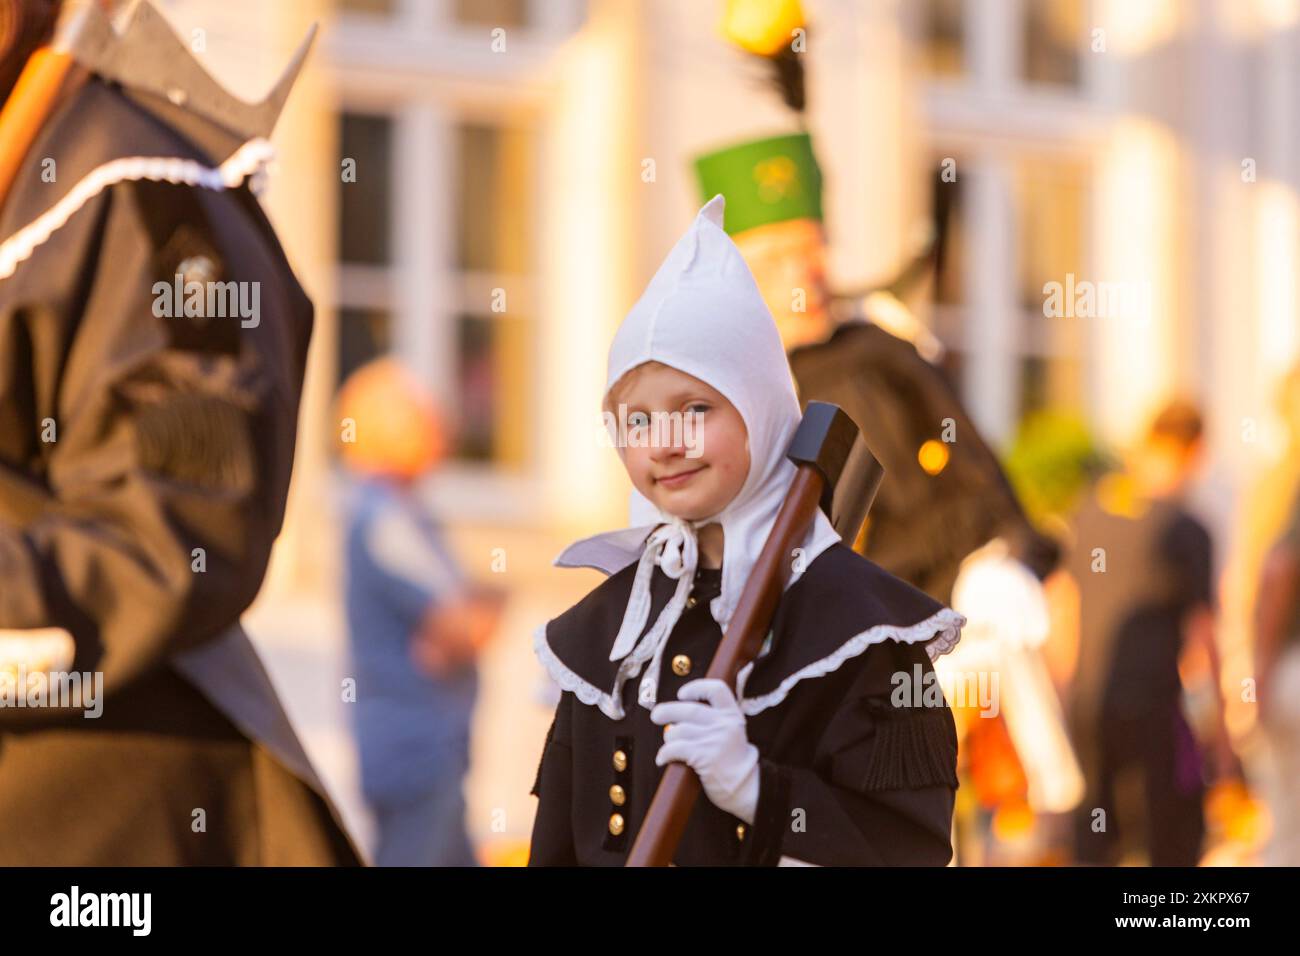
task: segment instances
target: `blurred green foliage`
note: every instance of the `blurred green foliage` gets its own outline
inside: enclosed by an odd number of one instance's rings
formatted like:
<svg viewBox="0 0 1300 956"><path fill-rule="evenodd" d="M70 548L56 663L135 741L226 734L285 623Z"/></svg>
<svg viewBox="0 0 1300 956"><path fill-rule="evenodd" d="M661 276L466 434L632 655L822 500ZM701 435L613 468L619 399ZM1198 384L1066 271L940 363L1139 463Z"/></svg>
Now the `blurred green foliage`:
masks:
<svg viewBox="0 0 1300 956"><path fill-rule="evenodd" d="M1111 464L1095 441L1085 420L1076 413L1049 409L1029 414L1020 422L1016 436L1002 461L1007 474L1027 514L1036 525L1043 527L1069 515L1094 477Z"/></svg>

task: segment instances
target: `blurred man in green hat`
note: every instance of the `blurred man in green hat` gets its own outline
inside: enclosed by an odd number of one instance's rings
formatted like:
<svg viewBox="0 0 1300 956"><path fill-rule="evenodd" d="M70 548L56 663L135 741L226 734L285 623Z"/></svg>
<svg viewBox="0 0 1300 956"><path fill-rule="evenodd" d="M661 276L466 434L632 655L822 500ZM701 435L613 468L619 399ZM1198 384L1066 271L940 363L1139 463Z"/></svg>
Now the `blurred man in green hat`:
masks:
<svg viewBox="0 0 1300 956"><path fill-rule="evenodd" d="M926 359L940 357L942 349L899 299L881 289L868 296L838 297L832 292L825 272L827 241L823 221L822 176L807 132L748 141L698 157L694 167L702 195L725 194L728 204L727 230L743 252L781 332L802 399L839 403L858 423L887 473L859 548L873 560L941 600L948 600L961 560L996 536L1005 534L1031 564L1050 563L1052 553L1030 529L1003 471L963 408L942 370Z"/></svg>

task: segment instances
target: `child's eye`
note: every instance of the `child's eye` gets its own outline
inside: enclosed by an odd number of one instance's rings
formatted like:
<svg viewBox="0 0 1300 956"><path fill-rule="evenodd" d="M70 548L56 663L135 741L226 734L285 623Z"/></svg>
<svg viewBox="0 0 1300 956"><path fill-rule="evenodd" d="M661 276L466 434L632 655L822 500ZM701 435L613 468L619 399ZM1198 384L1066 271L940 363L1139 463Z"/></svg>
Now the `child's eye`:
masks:
<svg viewBox="0 0 1300 956"><path fill-rule="evenodd" d="M634 428L640 428L647 427L649 423L649 417L647 413L643 412L634 412L629 415L628 420L629 427Z"/></svg>
<svg viewBox="0 0 1300 956"><path fill-rule="evenodd" d="M698 402L690 405L686 410L702 414L710 410L711 406L706 403Z"/></svg>

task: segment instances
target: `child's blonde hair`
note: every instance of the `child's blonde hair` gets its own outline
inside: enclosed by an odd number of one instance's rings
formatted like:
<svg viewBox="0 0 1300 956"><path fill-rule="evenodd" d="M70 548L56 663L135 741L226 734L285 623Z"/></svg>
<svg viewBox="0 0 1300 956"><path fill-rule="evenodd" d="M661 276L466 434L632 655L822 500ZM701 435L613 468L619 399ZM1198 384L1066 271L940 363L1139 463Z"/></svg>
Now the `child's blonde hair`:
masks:
<svg viewBox="0 0 1300 956"><path fill-rule="evenodd" d="M618 379L605 396L602 406L602 411L613 412L628 389L643 372L652 368L672 368L654 359L635 366Z"/></svg>

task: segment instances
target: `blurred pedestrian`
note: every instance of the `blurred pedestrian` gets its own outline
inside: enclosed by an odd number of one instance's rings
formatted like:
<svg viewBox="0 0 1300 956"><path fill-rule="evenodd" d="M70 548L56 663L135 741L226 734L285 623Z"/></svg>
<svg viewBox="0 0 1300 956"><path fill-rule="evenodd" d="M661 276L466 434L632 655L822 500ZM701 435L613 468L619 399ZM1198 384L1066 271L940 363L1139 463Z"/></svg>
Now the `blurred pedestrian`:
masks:
<svg viewBox="0 0 1300 956"><path fill-rule="evenodd" d="M378 866L476 865L475 855L466 829L463 784L469 765L470 727L477 691L476 655L495 628L500 597L472 585L445 543L443 532L417 493L417 484L445 458L449 436L433 404L418 381L395 360L383 359L362 367L350 377L339 396L343 460L355 480L346 544L346 607L356 685L356 723L363 793L375 816L379 835L373 862Z"/></svg>
<svg viewBox="0 0 1300 956"><path fill-rule="evenodd" d="M1183 497L1201 458L1203 422L1195 406L1176 400L1159 412L1122 472L1105 476L1094 488L1076 518L1074 545L1065 566L1078 591L1077 661L1069 691L1069 721L1088 789L1076 817L1076 863L1117 864L1125 850L1144 849L1151 865L1196 865L1205 833L1203 757L1183 711L1179 659L1197 654L1207 663L1218 702L1219 666L1214 637L1214 599L1211 538L1206 528L1184 508ZM1216 776L1241 776L1230 745L1220 705L1211 755Z"/></svg>

